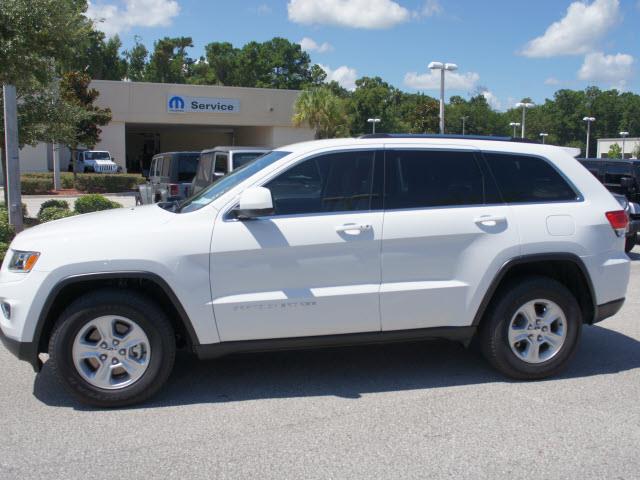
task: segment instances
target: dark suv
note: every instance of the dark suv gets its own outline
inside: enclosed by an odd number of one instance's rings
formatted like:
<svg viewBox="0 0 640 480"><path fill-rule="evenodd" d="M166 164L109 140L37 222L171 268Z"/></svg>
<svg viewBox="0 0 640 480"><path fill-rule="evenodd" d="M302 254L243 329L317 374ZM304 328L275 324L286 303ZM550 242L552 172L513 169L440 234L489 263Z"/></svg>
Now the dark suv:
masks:
<svg viewBox="0 0 640 480"><path fill-rule="evenodd" d="M145 204L181 200L187 198L190 194L191 185L197 171L200 158L200 152L171 152L158 154L153 157L149 173L149 180L147 184L140 187L139 203Z"/></svg>
<svg viewBox="0 0 640 480"><path fill-rule="evenodd" d="M630 218L629 231L627 235L627 241L625 249L629 251L634 247L637 242L637 235L640 230L640 196L640 160L626 159L588 159L582 158L577 160L588 169L608 190L614 194L624 196L628 201L628 205L622 205L628 213ZM616 198L620 201L620 197Z"/></svg>

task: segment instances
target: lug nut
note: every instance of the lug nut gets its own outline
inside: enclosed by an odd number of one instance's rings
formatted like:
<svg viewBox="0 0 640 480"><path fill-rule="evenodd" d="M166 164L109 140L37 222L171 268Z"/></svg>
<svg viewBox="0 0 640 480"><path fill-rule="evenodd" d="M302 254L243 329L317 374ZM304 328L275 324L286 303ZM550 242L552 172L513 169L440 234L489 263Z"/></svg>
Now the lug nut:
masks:
<svg viewBox="0 0 640 480"><path fill-rule="evenodd" d="M119 341L117 340L113 340L113 345L117 346L119 343Z"/></svg>
<svg viewBox="0 0 640 480"><path fill-rule="evenodd" d="M539 342L542 341L542 337L540 334L537 338L537 339Z"/></svg>
<svg viewBox="0 0 640 480"><path fill-rule="evenodd" d="M119 352L120 355L122 356L126 355L126 351L125 349L121 349Z"/></svg>
<svg viewBox="0 0 640 480"><path fill-rule="evenodd" d="M104 341L101 345L100 344L101 348L103 348L103 349L108 347L107 343L105 342Z"/></svg>
<svg viewBox="0 0 640 480"><path fill-rule="evenodd" d="M103 354L98 358L103 361L107 359L107 355Z"/></svg>
<svg viewBox="0 0 640 480"><path fill-rule="evenodd" d="M114 365L118 363L118 359L114 358L112 360L112 364L114 364Z"/></svg>
<svg viewBox="0 0 640 480"><path fill-rule="evenodd" d="M547 331L547 327L545 325L543 328L542 326L542 331L545 332Z"/></svg>

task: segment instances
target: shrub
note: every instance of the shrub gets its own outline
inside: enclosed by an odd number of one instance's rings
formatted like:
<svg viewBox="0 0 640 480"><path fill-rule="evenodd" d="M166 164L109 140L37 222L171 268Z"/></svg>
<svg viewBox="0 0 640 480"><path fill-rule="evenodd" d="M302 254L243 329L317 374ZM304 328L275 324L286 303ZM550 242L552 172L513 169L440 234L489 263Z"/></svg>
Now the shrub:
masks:
<svg viewBox="0 0 640 480"><path fill-rule="evenodd" d="M53 207L49 207L41 210L38 215L38 219L41 223L45 223L51 221L60 219L75 215L76 214L68 209Z"/></svg>
<svg viewBox="0 0 640 480"><path fill-rule="evenodd" d="M0 242L0 261L1 263L4 259L4 257L5 257L9 247L9 244L4 242Z"/></svg>
<svg viewBox="0 0 640 480"><path fill-rule="evenodd" d="M43 210L51 208L55 208L60 209L69 210L69 205L67 201L63 200L55 199L44 201L41 206L38 215L38 219L43 211Z"/></svg>
<svg viewBox="0 0 640 480"><path fill-rule="evenodd" d="M80 191L91 193L117 193L135 190L138 185L146 182L145 178L136 174L77 174L76 188ZM23 185L22 190L22 194L45 194L53 189L53 174L49 172L40 172L38 173L27 173L22 175L21 180ZM61 175L61 180L62 188L69 189L74 188L74 178L72 173L64 172Z"/></svg>
<svg viewBox="0 0 640 480"><path fill-rule="evenodd" d="M50 179L39 177L21 177L21 190L22 194L27 195L41 195L46 194L53 189L53 183L52 179Z"/></svg>
<svg viewBox="0 0 640 480"><path fill-rule="evenodd" d="M14 229L10 226L8 216L8 212L3 204L0 208L0 243L4 243L8 244L12 240L15 235Z"/></svg>
<svg viewBox="0 0 640 480"><path fill-rule="evenodd" d="M85 195L77 199L75 203L75 213L81 214L117 208L122 208L121 204L114 202L99 194L88 194L90 195Z"/></svg>

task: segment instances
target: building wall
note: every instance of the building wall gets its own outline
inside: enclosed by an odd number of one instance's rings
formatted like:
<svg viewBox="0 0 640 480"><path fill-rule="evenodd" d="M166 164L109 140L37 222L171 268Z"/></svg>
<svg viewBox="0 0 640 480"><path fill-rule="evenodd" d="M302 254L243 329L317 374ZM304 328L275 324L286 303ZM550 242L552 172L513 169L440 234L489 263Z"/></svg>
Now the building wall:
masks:
<svg viewBox="0 0 640 480"><path fill-rule="evenodd" d="M602 158L603 154L607 154L611 146L617 143L621 148L623 143L621 138L606 138L602 139L598 139L597 148L597 157ZM637 148L640 143L640 138L636 137L632 138L629 137L625 139L624 148L625 158L628 158L635 148Z"/></svg>

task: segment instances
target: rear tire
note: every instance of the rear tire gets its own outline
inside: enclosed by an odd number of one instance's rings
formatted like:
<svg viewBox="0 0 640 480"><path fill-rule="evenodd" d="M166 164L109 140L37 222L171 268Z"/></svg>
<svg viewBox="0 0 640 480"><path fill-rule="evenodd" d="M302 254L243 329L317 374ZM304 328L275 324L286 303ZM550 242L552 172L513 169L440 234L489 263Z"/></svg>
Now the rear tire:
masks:
<svg viewBox="0 0 640 480"><path fill-rule="evenodd" d="M626 237L625 242L625 252L628 253L635 247L637 239L635 234L634 236Z"/></svg>
<svg viewBox="0 0 640 480"><path fill-rule="evenodd" d="M170 321L158 306L141 295L114 289L105 289L89 293L72 303L61 315L55 327L49 342L50 365L54 374L69 393L85 404L100 407L121 407L142 402L156 393L168 379L174 364L176 347L174 332Z"/></svg>
<svg viewBox="0 0 640 480"><path fill-rule="evenodd" d="M511 378L530 380L549 377L557 374L564 369L575 352L583 322L580 308L574 296L564 285L551 278L536 276L517 280L501 290L493 302L480 328L480 342L483 354L488 361L500 372Z"/></svg>

